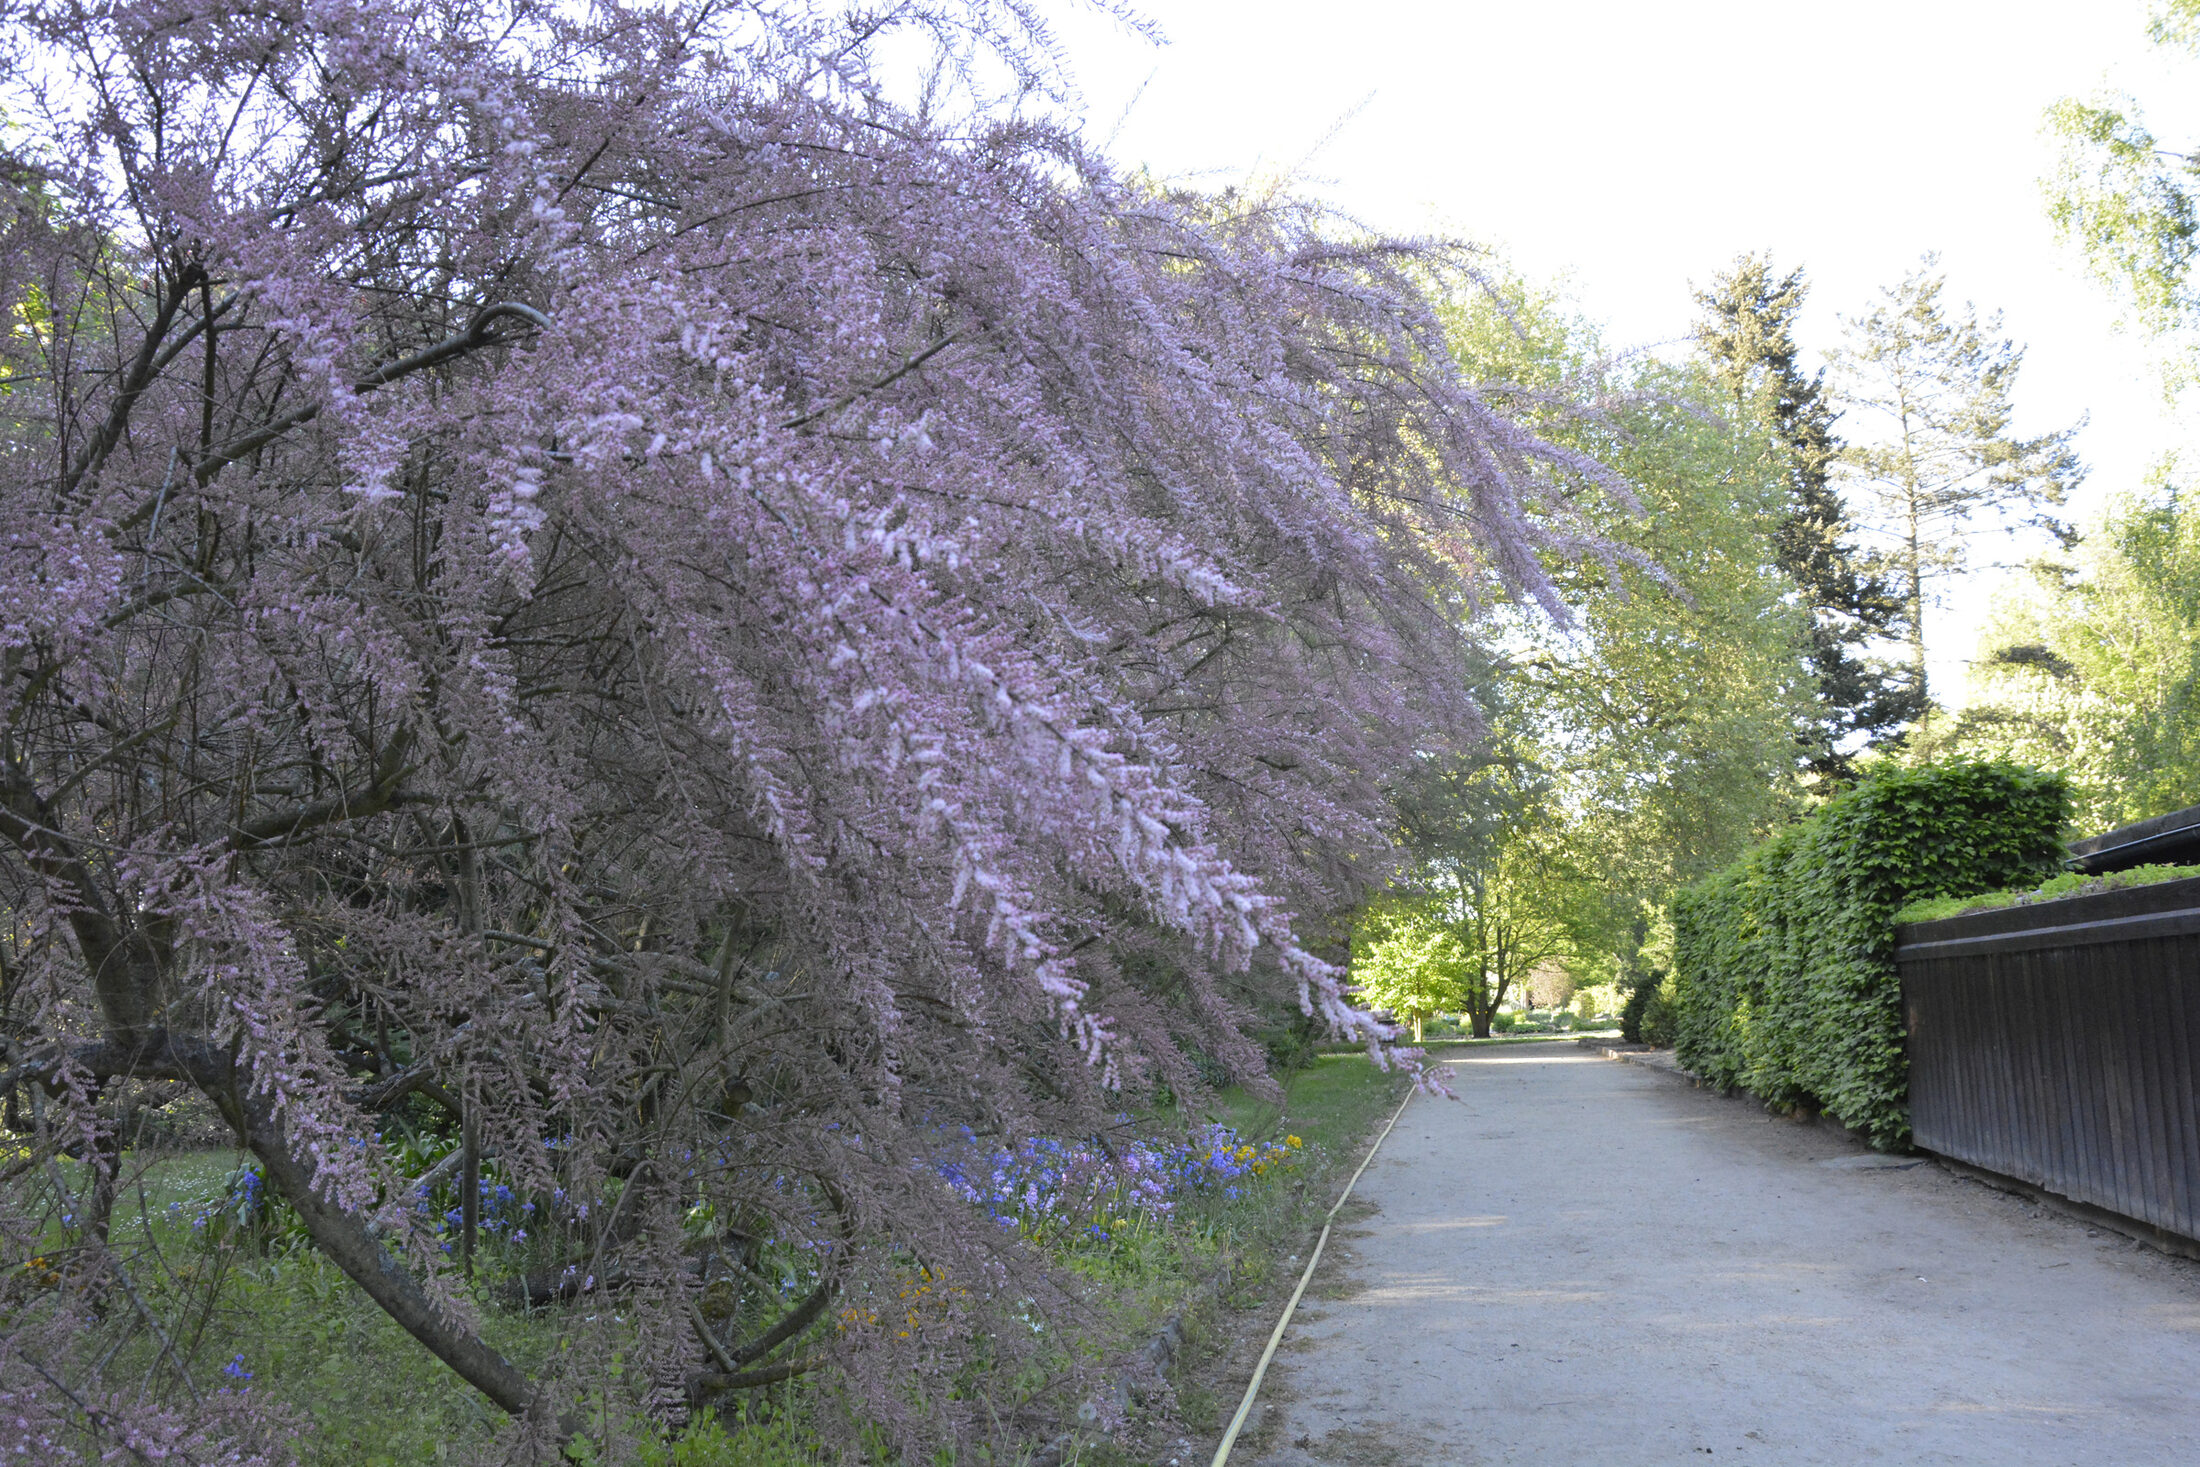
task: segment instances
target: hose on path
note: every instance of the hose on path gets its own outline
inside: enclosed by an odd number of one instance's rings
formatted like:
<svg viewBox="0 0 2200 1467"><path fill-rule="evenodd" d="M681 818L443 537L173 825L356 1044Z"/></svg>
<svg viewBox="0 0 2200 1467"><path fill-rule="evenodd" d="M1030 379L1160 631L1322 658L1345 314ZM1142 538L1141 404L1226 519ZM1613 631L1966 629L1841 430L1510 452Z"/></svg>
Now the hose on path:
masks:
<svg viewBox="0 0 2200 1467"><path fill-rule="evenodd" d="M1211 1467L1224 1467L1254 1404L1266 1372L1320 1260L1337 1214L1351 1195L1357 1182L1413 1098L1414 1090L1409 1088L1408 1093L1372 1145L1325 1218L1324 1226L1304 1271L1272 1333L1251 1377L1243 1398L1212 1460Z"/></svg>

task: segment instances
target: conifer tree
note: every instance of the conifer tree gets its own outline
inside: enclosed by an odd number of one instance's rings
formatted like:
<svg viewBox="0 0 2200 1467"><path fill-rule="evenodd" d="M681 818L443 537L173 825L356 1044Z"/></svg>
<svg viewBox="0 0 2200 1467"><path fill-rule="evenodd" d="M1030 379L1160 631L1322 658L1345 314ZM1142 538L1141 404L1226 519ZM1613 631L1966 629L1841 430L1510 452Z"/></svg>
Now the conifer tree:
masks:
<svg viewBox="0 0 2200 1467"><path fill-rule="evenodd" d="M1864 651L1870 641L1887 633L1901 607L1882 578L1869 572L1852 540L1854 527L1830 478L1841 445L1833 430L1837 414L1827 402L1822 371L1805 376L1792 327L1810 288L1801 268L1776 275L1768 256L1745 255L1695 298L1704 311L1695 335L1741 420L1761 423L1785 461L1790 506L1771 537L1776 564L1798 587L1809 615L1808 662L1818 688L1819 716L1801 735L1807 768L1822 778L1843 778L1856 751L1857 735L1867 744L1884 741L1917 717L1923 706L1922 694Z"/></svg>
<svg viewBox="0 0 2200 1467"><path fill-rule="evenodd" d="M1957 312L1942 307L1943 277L1930 253L1865 316L1845 322L1849 345L1835 357L1843 401L1883 431L1874 441L1850 444L1841 454L1862 492L1874 501L1900 606L1899 623L1917 696L1927 700L1925 619L1937 583L1967 570L1969 544L1982 534L2025 524L2043 528L2069 544L2075 538L2050 514L2084 475L2067 429L2026 439L2012 434L2013 392L2024 350L2002 336L1998 312L1982 320L1968 302Z"/></svg>

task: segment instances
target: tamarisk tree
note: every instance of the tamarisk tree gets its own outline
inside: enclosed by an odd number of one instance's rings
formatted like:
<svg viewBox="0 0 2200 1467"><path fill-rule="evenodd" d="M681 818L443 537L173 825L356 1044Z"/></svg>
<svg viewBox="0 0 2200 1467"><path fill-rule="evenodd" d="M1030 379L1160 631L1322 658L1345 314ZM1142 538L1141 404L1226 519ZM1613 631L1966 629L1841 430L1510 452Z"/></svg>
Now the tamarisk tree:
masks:
<svg viewBox="0 0 2200 1467"><path fill-rule="evenodd" d="M258 1409L199 1393L114 1227L116 1181L135 1116L186 1095L209 1100L323 1254L459 1376L547 1441L597 1359L578 1319L558 1360L526 1371L488 1345L385 1134L393 1106L430 1106L461 1132L467 1181L488 1155L542 1210L543 1267L498 1285L519 1304L623 1287L627 1379L659 1407L806 1369L802 1331L912 1257L955 1269L971 1300L1042 1298L1012 1243L915 1164L941 1127L1082 1133L1142 1086L1197 1089L1188 1046L1257 1081L1260 1008L1289 1004L1373 1045L1386 1038L1293 923L1346 905L1385 858L1384 770L1477 737L1453 607L1492 585L1548 599L1538 558L1594 546L1564 510L1567 481L1602 471L1512 424L1456 374L1423 291L1447 266L1441 249L1334 240L1311 209L1134 187L1035 111L889 104L871 50L895 26L928 32L968 74L1043 80L1044 39L1022 7L898 7L893 25L789 5L57 0L3 11L11 93L0 214L0 868L10 1260L44 1248L59 1284L9 1313L0 1391L55 1461L129 1444L248 1453ZM907 1443L993 1429L974 1392L910 1386L964 1367L936 1330L906 1341L849 1309L829 1350L836 1378ZM725 1338L692 1305L707 1272L679 1225L704 1203L730 1236L809 1239L815 1291L762 1338Z"/></svg>

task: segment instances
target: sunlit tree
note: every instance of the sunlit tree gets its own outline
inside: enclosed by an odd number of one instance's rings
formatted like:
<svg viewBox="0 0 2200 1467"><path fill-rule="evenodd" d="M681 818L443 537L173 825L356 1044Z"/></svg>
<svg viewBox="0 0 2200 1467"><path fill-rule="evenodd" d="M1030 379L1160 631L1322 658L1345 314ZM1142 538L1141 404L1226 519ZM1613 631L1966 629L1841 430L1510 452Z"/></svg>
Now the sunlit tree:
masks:
<svg viewBox="0 0 2200 1467"><path fill-rule="evenodd" d="M1358 1000L1411 1026L1413 1042L1420 1043L1428 1018L1465 1008L1469 985L1479 974L1470 975L1469 962L1440 900L1389 899L1375 904L1363 918L1355 937L1351 974Z"/></svg>
<svg viewBox="0 0 2200 1467"><path fill-rule="evenodd" d="M1858 750L1896 735L1923 712L1920 698L1872 652L1872 644L1889 633L1900 606L1855 542L1855 527L1832 479L1840 445L1822 371L1805 373L1792 327L1809 291L1802 269L1775 273L1768 256L1743 256L1695 297L1702 311L1695 337L1725 395L1742 441L1761 435L1773 476L1784 482L1785 495L1770 535L1773 560L1794 586L1807 626L1807 654L1820 711L1804 738L1803 758L1820 781L1846 779Z"/></svg>
<svg viewBox="0 0 2200 1467"><path fill-rule="evenodd" d="M2137 326L2190 350L2200 318L2200 298L2193 281L2194 254L2200 250L2200 154L2190 140L2161 138L2152 128L2142 99L2113 95L2089 99L2065 98L2049 109L2049 126L2062 143L2057 169L2048 186L2048 212L2066 240L2076 245L2094 274L2126 303ZM2200 56L2200 0L2158 0L2149 23L2149 37L2162 50ZM2188 363L2173 371L2173 380L2190 380Z"/></svg>
<svg viewBox="0 0 2200 1467"><path fill-rule="evenodd" d="M1837 395L1851 441L1843 455L1852 491L1866 502L1903 611L1900 620L1915 696L1928 702L1925 619L1946 581L1968 569L1972 541L2029 524L2068 536L2052 515L2084 474L2071 443L2074 428L2024 438L2013 431L2014 389L2024 350L2000 334L1999 314L1981 319L1972 305L1950 308L1941 297L1946 284L1930 254L1863 315L1845 322L1845 347L1835 356Z"/></svg>
<svg viewBox="0 0 2200 1467"><path fill-rule="evenodd" d="M1923 752L1942 748L2066 771L2081 824L2094 832L2200 803L2200 516L2172 484L2113 503L2068 562L2045 562L2002 597L1982 633L1968 703L1930 729Z"/></svg>

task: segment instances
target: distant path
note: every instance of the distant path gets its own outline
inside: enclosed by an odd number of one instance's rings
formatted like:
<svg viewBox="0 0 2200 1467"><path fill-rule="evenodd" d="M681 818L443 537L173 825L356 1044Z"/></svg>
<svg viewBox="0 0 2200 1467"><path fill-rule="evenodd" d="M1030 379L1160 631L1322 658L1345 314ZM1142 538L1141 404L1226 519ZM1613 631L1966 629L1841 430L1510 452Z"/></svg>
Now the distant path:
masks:
<svg viewBox="0 0 2200 1467"><path fill-rule="evenodd" d="M1686 1462L2092 1464L2126 1467L2200 1463L2200 1268L1962 1180L1929 1163L1895 1169L1832 1130L1789 1123L1666 1076L1567 1044L1458 1050L1455 1104L1417 1096L1358 1189L1377 1209L1344 1233L1344 1257L1325 1264L1270 1375L1263 1424L1232 1464L1375 1467L1451 1463L1626 1467Z"/></svg>

